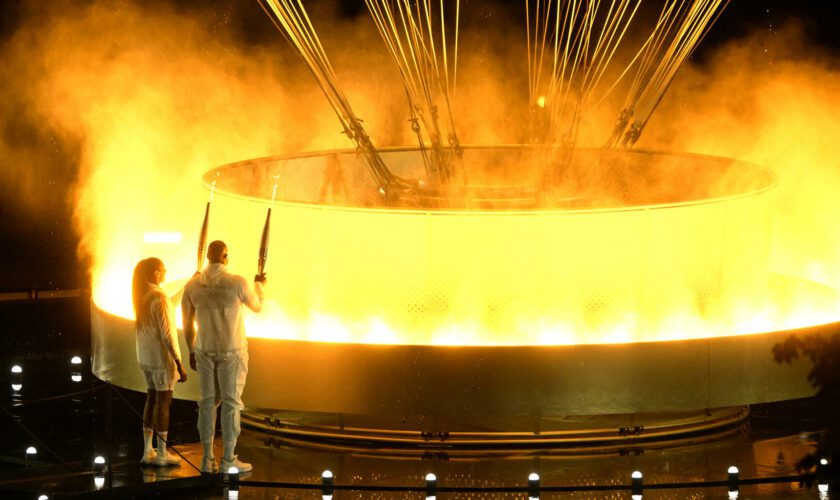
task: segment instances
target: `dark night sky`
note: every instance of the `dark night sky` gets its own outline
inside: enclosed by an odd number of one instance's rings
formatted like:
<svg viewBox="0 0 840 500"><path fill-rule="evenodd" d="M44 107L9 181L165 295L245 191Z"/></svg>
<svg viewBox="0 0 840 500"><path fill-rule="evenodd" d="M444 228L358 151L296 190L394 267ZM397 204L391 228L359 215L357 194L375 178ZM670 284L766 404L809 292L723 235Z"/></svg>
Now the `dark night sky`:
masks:
<svg viewBox="0 0 840 500"><path fill-rule="evenodd" d="M44 189L56 189L55 203L46 203L33 213L22 211L16 202L14 189L15 169L23 167L11 164L7 158L0 158L0 167L4 172L0 179L0 292L25 289L76 288L88 286L84 266L78 262L76 248L78 240L71 226L72 210L65 187L75 181L77 152L72 145L57 145L53 139L27 121L25 110L16 109L14 104L4 103L0 109L0 139L8 143L31 144L41 149L47 161L64 164L62 177L45 180ZM772 31L794 19L799 21L811 42L828 53L836 53L840 47L840 33L835 12L837 0L734 0L694 57L701 59L727 41L748 35L758 29ZM255 1L232 0L213 2L191 0L166 3L185 13L209 11L222 27L234 30L245 43L283 43ZM25 20L23 13L31 8L32 2L5 2L0 12L0 49ZM362 0L329 3L344 17L367 16ZM466 4L485 9L503 4L462 0ZM519 12L522 2L504 2L506 12ZM25 167L38 171L38 164ZM115 6L123 2L113 0ZM84 5L92 2L75 2ZM313 4L326 2L307 2Z"/></svg>

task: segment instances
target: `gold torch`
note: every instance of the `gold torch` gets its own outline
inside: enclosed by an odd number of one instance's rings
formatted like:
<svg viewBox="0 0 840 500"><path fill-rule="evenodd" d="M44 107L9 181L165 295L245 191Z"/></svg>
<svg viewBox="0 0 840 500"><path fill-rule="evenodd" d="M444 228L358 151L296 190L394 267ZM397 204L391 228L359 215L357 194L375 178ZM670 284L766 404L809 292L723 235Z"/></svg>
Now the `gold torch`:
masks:
<svg viewBox="0 0 840 500"><path fill-rule="evenodd" d="M207 202L205 212L204 218L199 237L197 256L197 270L194 276L199 275L201 271L206 252L207 236L209 220L209 216L210 202ZM173 304L177 304L181 301L184 291L183 285L170 299Z"/></svg>
<svg viewBox="0 0 840 500"><path fill-rule="evenodd" d="M265 281L265 272L264 272L268 254L270 228L271 208L268 208L265 222L262 234L258 259L258 270L255 279L257 281Z"/></svg>
<svg viewBox="0 0 840 500"><path fill-rule="evenodd" d="M205 212L204 218L199 238L197 254L197 273L201 272L206 252L207 237L209 217L210 202L207 202Z"/></svg>

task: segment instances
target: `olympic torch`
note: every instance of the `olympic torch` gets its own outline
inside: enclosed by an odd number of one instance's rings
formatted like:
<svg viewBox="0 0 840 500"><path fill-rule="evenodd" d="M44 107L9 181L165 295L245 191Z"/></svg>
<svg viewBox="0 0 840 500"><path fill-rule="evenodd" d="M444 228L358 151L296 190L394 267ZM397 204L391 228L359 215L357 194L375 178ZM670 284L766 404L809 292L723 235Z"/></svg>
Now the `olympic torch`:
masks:
<svg viewBox="0 0 840 500"><path fill-rule="evenodd" d="M260 281L264 279L264 272L268 254L269 240L270 228L271 208L268 208L265 222L262 234L258 259L258 269L256 279Z"/></svg>
<svg viewBox="0 0 840 500"><path fill-rule="evenodd" d="M197 254L197 271L201 272L205 256L206 250L207 237L209 217L210 202L207 202L204 218L199 238Z"/></svg>

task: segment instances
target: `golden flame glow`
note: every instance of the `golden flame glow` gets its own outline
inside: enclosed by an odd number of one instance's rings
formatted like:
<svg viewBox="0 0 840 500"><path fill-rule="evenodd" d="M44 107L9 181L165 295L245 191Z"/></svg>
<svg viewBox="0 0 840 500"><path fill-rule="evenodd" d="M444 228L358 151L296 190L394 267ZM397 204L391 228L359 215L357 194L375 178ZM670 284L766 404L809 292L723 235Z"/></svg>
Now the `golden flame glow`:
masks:
<svg viewBox="0 0 840 500"><path fill-rule="evenodd" d="M438 274L462 272L468 285L448 295L450 308L421 325L395 308L372 311L347 290L368 287L367 296L390 300L374 267L360 267L351 259L293 267L309 254L340 246L349 256L358 255L360 234L377 234L375 222L351 221L342 213L274 220L269 267L286 261L288 268L269 268L267 311L247 318L249 335L304 340L386 343L473 344L561 344L679 339L758 332L835 321L840 317L836 294L819 287L840 288L840 231L833 230L840 207L840 118L840 75L816 62L799 62L789 56L771 66L755 58L767 48L739 39L736 48L725 48L706 69L681 71L638 145L743 158L775 169L781 176L769 261L770 271L816 282L817 286L794 279L741 290L726 308L712 301L700 305L681 283L668 288L666 276L646 278L662 300L636 307L606 307L586 313L561 310L546 315L545 288L523 293L535 273L498 267L499 255L517 252L524 264L535 259L567 259L575 247L558 232L523 228L522 239L498 241L491 226L480 222L469 235L448 234L475 243L468 247L440 245L454 254L438 262L467 263L466 268L442 267ZM8 88L29 94L32 111L63 133L79 137L80 175L74 194L84 253L90 256L94 302L108 311L131 318L130 289L132 267L143 257L158 256L167 263L173 296L194 271L197 235L208 194L198 183L207 169L231 161L277 153L349 146L314 84L299 65L286 67L275 49L238 46L219 29L206 29L211 19L194 18L173 9L125 4L119 11L94 3L78 10L38 12L29 26L4 44L4 77L20 79ZM456 108L462 143L504 143L520 141L510 120L518 106L499 97L521 95L522 89L508 87L525 51L513 39L509 54L464 50ZM327 47L348 47L349 56L330 52L349 94L377 143L411 143L401 90L387 65L377 64L378 52L365 50L364 34L346 24L339 29L322 31ZM231 270L248 277L254 273L265 205L256 205L242 213L214 196L209 239L226 239L231 249ZM517 292L494 301L522 311L515 321L498 324L493 311L476 309L476 300L485 290L483 268L505 277ZM601 123L582 124L580 144L601 145L616 117L605 113ZM589 229L592 239L607 233L631 243L639 236L622 221ZM292 283L320 283L317 273L330 277L332 286L294 301ZM380 261L392 267L424 261L427 253L379 254ZM685 252L703 252L706 248L702 232L686 242ZM162 243L145 235L159 231L183 235L180 241ZM775 37L790 50L812 53L785 33ZM400 241L411 226L395 229L374 242ZM619 289L631 279L604 268L603 273ZM589 255L589 268L599 271L605 261L604 255ZM526 248L556 248L556 254L530 255ZM545 239L539 247L516 244L532 236ZM284 239L284 234L309 234L310 241ZM426 284L398 283L408 293ZM578 285L559 280L570 294ZM625 244L612 243L603 245L605 251ZM359 37L347 44L347 32ZM345 234L332 241L328 234Z"/></svg>
<svg viewBox="0 0 840 500"><path fill-rule="evenodd" d="M148 244L152 243L165 244L171 244L180 242L182 239L182 234L178 232L147 232L143 234L143 241Z"/></svg>
<svg viewBox="0 0 840 500"><path fill-rule="evenodd" d="M764 229L747 215L766 204L769 194L728 202L732 207L706 204L658 211L570 213L421 212L409 210L357 209L276 203L273 207L275 232L269 261L266 311L246 317L249 336L325 342L450 345L533 345L659 341L754 333L833 321L837 317L838 297L832 289L800 279L767 276L762 262L745 260L745 249L761 254ZM211 228L230 236L231 271L248 276L256 261L265 205L217 195L211 210ZM102 308L125 316L131 313L125 286L129 275L104 278L95 289L95 301ZM185 242L166 246L149 245L139 251L154 252L168 263L191 253L192 247ZM184 279L166 285L175 297ZM713 253L723 260L707 259Z"/></svg>

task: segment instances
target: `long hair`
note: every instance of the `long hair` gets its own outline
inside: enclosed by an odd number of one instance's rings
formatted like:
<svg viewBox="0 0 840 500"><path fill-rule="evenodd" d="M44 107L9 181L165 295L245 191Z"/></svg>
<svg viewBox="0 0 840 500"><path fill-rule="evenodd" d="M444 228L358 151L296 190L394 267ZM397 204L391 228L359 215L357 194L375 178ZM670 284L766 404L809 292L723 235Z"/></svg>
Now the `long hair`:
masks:
<svg viewBox="0 0 840 500"><path fill-rule="evenodd" d="M143 307L143 300L149 290L152 278L155 271L163 267L163 263L160 259L152 257L140 261L135 267L132 282L132 299L136 321L139 325L144 320L148 313L147 308Z"/></svg>

